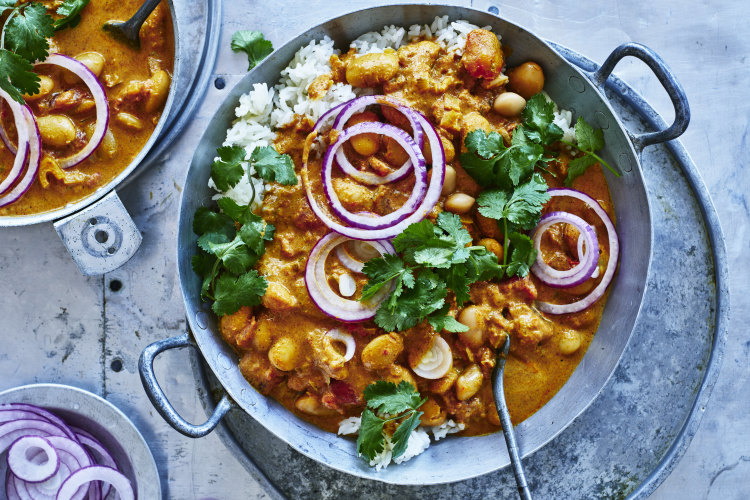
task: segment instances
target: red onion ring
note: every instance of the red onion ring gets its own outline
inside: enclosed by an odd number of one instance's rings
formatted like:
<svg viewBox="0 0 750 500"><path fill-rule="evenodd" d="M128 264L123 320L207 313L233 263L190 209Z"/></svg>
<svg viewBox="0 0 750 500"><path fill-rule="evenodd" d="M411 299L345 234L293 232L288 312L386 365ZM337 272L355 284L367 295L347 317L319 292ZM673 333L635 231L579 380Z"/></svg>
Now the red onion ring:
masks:
<svg viewBox="0 0 750 500"><path fill-rule="evenodd" d="M343 332L339 329L335 328L329 331L324 334L333 341L340 342L346 345L346 350L344 357L345 362L350 361L353 357L355 353L356 349L356 343L352 335L346 332Z"/></svg>
<svg viewBox="0 0 750 500"><path fill-rule="evenodd" d="M25 115L24 108L28 109L25 105L21 105L15 101L4 91L0 88L0 95L8 104L12 113L17 131L18 137L18 149L11 147L9 140L3 139L9 149L15 156L14 164L7 176L0 183L0 194L9 190L18 180L21 176L28 157L29 149L29 129ZM3 135L5 133L5 129L1 127Z"/></svg>
<svg viewBox="0 0 750 500"><path fill-rule="evenodd" d="M46 60L38 64L46 64L60 66L72 72L84 82L92 94L96 107L96 125L92 135L85 147L76 153L59 161L60 168L66 169L76 166L88 158L100 145L106 133L109 121L109 105L104 88L94 73L89 70L86 66L77 60L61 54L50 54Z"/></svg>
<svg viewBox="0 0 750 500"><path fill-rule="evenodd" d="M607 214L597 201L588 195L577 190L566 188L555 188L547 190L551 197L566 196L575 198L583 202L596 213L607 229L609 244L609 258L606 270L599 284L587 295L579 301L569 304L554 304L546 302L537 302L538 309L548 314L565 314L583 311L592 305L604 295L615 274L619 257L619 240L613 223Z"/></svg>
<svg viewBox="0 0 750 500"><path fill-rule="evenodd" d="M10 447L8 451L7 460L8 466L13 474L20 479L28 483L36 483L45 481L54 476L58 471L60 464L60 457L50 441L40 436L23 436L15 441ZM38 460L32 462L29 452L35 449L40 450L40 454L43 454L47 460L42 462Z"/></svg>
<svg viewBox="0 0 750 500"><path fill-rule="evenodd" d="M4 111L2 106L0 103L0 138L11 153L15 155L17 153L17 149L15 145L13 145L4 127L2 120L4 116ZM0 94L0 97L11 105L13 103L18 103L12 99L8 100L4 95Z"/></svg>
<svg viewBox="0 0 750 500"><path fill-rule="evenodd" d="M316 216L327 226L334 231L349 238L367 241L389 239L399 234L412 223L421 221L431 212L440 197L445 175L445 156L442 143L437 132L430 122L419 113L415 113L417 120L429 142L431 148L433 161L432 174L428 188L423 201L413 214L391 227L383 229L375 230L347 227L335 221L319 206L312 193L312 187L309 180L309 173L307 163L303 164L302 176L308 202Z"/></svg>
<svg viewBox="0 0 750 500"><path fill-rule="evenodd" d="M600 253L595 229L585 221L576 215L566 212L550 212L541 218L539 223L534 231L533 240L537 255L536 261L531 270L541 281L551 287L564 288L576 286L588 280L597 268ZM571 269L563 271L552 268L543 259L541 249L541 239L544 233L553 225L558 223L565 223L574 226L580 233L578 244L579 263ZM586 245L584 254L584 244Z"/></svg>
<svg viewBox="0 0 750 500"><path fill-rule="evenodd" d="M14 203L26 193L35 180L40 167L41 153L41 141L38 128L36 122L32 113L28 106L23 106L22 108L26 123L26 128L29 134L29 152L28 165L25 173L14 187L9 191L0 197L0 207Z"/></svg>
<svg viewBox="0 0 750 500"><path fill-rule="evenodd" d="M311 252L306 265L305 276L305 281L308 293L317 307L327 315L344 322L357 322L371 319L375 314L380 304L385 299L386 294L382 293L367 302L346 299L336 294L330 287L325 272L325 264L328 256L332 250L350 238L334 233L329 233L318 241ZM396 253L376 240L371 243L382 255L389 253Z"/></svg>
<svg viewBox="0 0 750 500"><path fill-rule="evenodd" d="M377 122L363 122L346 129L328 149L324 157L321 174L323 181L324 192L330 203L332 211L340 218L354 227L376 230L386 228L398 223L413 213L417 209L424 198L426 191L427 179L426 162L421 152L414 141L402 130L391 125ZM370 214L365 215L353 213L344 208L333 187L332 176L334 154L351 138L366 133L375 133L394 138L408 153L415 172L415 185L409 198L400 208L387 215L374 217Z"/></svg>
<svg viewBox="0 0 750 500"><path fill-rule="evenodd" d="M362 273L364 265L365 263L352 257L349 252L345 249L343 244L342 244L335 247L336 255L343 266L352 271L358 273ZM378 242L389 250L389 253L396 253L395 249L390 241L386 240L382 240ZM364 242L356 239L353 244L359 243L368 245L375 249L369 242Z"/></svg>
<svg viewBox="0 0 750 500"><path fill-rule="evenodd" d="M342 131L349 119L355 114L363 110L368 106L378 104L392 107L400 111L408 120L412 129L412 138L420 150L424 144L423 128L418 125L418 119L415 112L410 108L388 96L377 95L357 98L349 101L337 116L332 126L334 130ZM413 160L408 160L398 169L385 176L380 176L374 173L359 170L353 166L346 156L343 148L337 152L335 157L340 167L346 174L362 183L373 185L385 184L399 180L408 175Z"/></svg>
<svg viewBox="0 0 750 500"><path fill-rule="evenodd" d="M82 486L88 483L99 481L109 483L117 492L121 500L135 500L135 496L132 485L127 477L115 470L104 466L91 466L82 468L72 473L63 483L57 495L57 500L73 500L76 492Z"/></svg>

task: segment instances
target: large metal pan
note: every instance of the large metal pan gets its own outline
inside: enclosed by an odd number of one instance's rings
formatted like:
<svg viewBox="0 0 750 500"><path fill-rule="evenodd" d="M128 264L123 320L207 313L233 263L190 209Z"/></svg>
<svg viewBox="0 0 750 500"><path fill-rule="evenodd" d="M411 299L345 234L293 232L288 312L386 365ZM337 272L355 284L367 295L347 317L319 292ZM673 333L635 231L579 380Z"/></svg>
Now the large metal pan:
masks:
<svg viewBox="0 0 750 500"><path fill-rule="evenodd" d="M4 227L25 226L54 221L54 226L83 274L89 275L102 274L115 269L123 264L135 253L141 242L141 235L119 198L115 189L133 174L160 138L162 131L172 117L170 112L177 97L175 93L180 83L175 80L170 87L169 95L159 120L152 134L140 152L124 170L108 183L100 187L86 198L53 211L28 216L0 216L0 228ZM175 46L174 66L171 74L176 80L181 74L180 35L175 8L174 0L167 0L173 21Z"/></svg>
<svg viewBox="0 0 750 500"><path fill-rule="evenodd" d="M661 59L646 47L630 43L617 48L596 73L585 73L572 66L540 38L517 25L473 9L452 6L402 5L373 8L344 15L311 29L283 46L238 83L214 116L198 146L190 167L181 204L178 243L178 262L180 281L192 338L187 334L155 343L143 351L139 366L146 391L158 411L175 429L189 436L199 437L209 432L230 409L239 407L296 450L328 466L358 476L396 484L432 484L459 481L505 467L510 463L501 437L494 435L448 439L434 445L418 458L376 473L357 457L353 442L323 431L293 415L270 398L266 398L250 386L237 368L237 356L222 340L211 308L200 300L200 280L189 264L197 242L190 225L196 208L211 203L212 192L206 186L216 147L222 144L240 96L258 82L276 83L280 72L302 45L328 34L341 49L363 32L378 30L386 24L406 25L429 22L437 15L448 15L453 19L466 19L479 26L490 25L514 51L508 63L512 65L531 58L541 64L548 78L546 89L557 102L604 129L607 147L603 157L621 169L622 178L607 177L617 213L617 225L623 247L620 265L598 332L577 370L549 403L517 427L518 439L526 456L546 444L575 419L594 400L612 374L626 346L641 306L650 263L652 236L650 212L639 157L644 147L676 138L686 129L690 117L685 94ZM676 122L665 130L639 135L627 131L612 110L601 89L615 66L625 56L635 56L649 65L667 91L675 107ZM201 426L191 425L178 415L160 388L153 372L153 359L164 350L188 346L197 347L226 391L210 420Z"/></svg>

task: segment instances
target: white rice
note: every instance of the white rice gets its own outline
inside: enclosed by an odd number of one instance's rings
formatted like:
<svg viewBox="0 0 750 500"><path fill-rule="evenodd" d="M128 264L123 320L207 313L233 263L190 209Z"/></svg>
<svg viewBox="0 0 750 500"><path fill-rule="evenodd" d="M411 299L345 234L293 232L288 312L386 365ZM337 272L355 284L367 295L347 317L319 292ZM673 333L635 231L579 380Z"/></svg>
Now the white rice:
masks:
<svg viewBox="0 0 750 500"><path fill-rule="evenodd" d="M414 430L410 435L405 452L397 458L392 459L392 455L393 445L389 436L385 435L385 445L383 451L377 455L369 463L370 467L375 467L377 471L388 466L392 461L398 464L407 461L424 452L430 446L430 440L428 432L432 433L436 442L448 435L462 431L466 426L462 423L457 423L450 419L439 426L432 426L420 427ZM360 417L350 417L340 420L338 432L339 435L349 435L357 433L360 427L361 421Z"/></svg>

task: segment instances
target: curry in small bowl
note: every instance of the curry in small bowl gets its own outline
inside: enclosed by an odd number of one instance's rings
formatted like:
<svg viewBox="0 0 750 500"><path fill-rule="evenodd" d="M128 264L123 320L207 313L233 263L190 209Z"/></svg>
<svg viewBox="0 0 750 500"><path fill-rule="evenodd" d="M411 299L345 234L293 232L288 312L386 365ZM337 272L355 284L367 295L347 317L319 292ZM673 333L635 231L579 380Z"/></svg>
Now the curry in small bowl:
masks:
<svg viewBox="0 0 750 500"><path fill-rule="evenodd" d="M170 90L174 60L175 43L170 8L164 0L147 19L140 31L140 48L133 48L113 38L101 28L109 20L129 18L142 4L137 0L92 0L88 2L53 1L35 2L19 2L13 7L4 8L0 20L6 43L0 56L16 65L0 85L0 216L24 216L55 211L85 198L112 181L130 165L150 139L160 120ZM34 28L34 36L24 41L17 40L20 23Z"/></svg>

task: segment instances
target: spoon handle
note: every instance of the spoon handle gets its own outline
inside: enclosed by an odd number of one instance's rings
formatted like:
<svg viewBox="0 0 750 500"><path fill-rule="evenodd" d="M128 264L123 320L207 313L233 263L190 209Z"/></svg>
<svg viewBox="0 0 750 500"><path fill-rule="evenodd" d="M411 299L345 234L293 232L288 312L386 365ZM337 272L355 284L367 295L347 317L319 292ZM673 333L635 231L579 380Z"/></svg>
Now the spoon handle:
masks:
<svg viewBox="0 0 750 500"><path fill-rule="evenodd" d="M520 498L524 500L531 500L532 496L526 479L515 434L505 399L504 394L504 388L501 373L497 384L501 397L498 399L497 395L495 396L503 431L518 489Z"/></svg>
<svg viewBox="0 0 750 500"><path fill-rule="evenodd" d="M505 363L509 352L510 344L510 336L506 336L506 340L504 345L502 351L498 353L496 365L493 377L493 393L497 410L500 418L504 436L506 443L518 489L519 497L524 500L532 500L531 493L525 475L519 449L505 397L503 377L504 373Z"/></svg>
<svg viewBox="0 0 750 500"><path fill-rule="evenodd" d="M156 7L162 0L146 0L137 11L126 23L130 28L137 28L139 31L141 26Z"/></svg>

